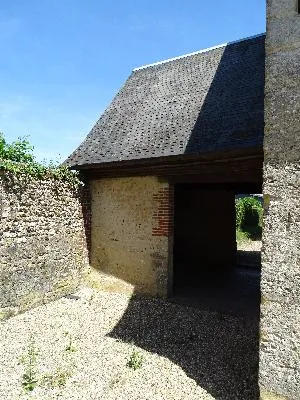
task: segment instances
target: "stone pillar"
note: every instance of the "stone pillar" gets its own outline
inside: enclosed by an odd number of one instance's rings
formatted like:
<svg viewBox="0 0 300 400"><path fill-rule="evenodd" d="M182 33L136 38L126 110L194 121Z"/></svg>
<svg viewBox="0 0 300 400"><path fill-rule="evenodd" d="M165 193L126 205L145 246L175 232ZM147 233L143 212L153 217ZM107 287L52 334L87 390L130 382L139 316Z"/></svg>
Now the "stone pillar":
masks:
<svg viewBox="0 0 300 400"><path fill-rule="evenodd" d="M300 19L297 0L268 0L267 15L265 107L264 174L263 188L265 207L262 258L262 276L261 289L262 293L261 310L260 358L260 379L261 399L300 399L300 169L299 165L300 155Z"/></svg>
<svg viewBox="0 0 300 400"><path fill-rule="evenodd" d="M167 182L162 181L155 177L134 177L130 178L113 178L90 181L91 195L92 224L91 231L91 263L92 269L90 280L94 286L106 291L141 294L166 297L168 292L168 285L172 286L172 279L171 275L172 265L173 208L173 193Z"/></svg>

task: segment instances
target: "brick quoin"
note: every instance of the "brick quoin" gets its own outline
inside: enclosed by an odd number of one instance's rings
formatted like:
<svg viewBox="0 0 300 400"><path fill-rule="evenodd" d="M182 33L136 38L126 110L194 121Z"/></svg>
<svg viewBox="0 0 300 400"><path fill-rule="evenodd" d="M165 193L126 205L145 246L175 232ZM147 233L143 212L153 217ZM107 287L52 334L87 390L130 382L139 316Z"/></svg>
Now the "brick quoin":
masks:
<svg viewBox="0 0 300 400"><path fill-rule="evenodd" d="M174 215L173 197L174 195L172 186L168 186L161 189L153 195L153 199L155 206L155 210L152 217L153 223L152 236L166 236L166 237L170 236L173 226L173 213Z"/></svg>

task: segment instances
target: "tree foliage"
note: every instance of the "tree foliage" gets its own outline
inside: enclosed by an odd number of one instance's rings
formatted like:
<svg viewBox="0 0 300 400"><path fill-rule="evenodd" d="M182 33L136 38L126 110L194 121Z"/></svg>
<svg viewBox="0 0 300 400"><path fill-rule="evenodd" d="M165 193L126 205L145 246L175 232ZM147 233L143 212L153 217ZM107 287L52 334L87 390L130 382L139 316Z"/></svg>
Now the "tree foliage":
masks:
<svg viewBox="0 0 300 400"><path fill-rule="evenodd" d="M249 238L256 239L261 237L262 227L263 208L261 202L257 198L249 196L237 199L235 204L236 214L236 229L240 232L244 232L248 234Z"/></svg>
<svg viewBox="0 0 300 400"><path fill-rule="evenodd" d="M0 133L0 160L9 160L14 162L25 163L34 163L33 147L30 143L26 137L22 138L20 137L15 141L11 143L7 143L2 133Z"/></svg>
<svg viewBox="0 0 300 400"><path fill-rule="evenodd" d="M58 165L51 161L47 164L38 162L33 153L34 148L30 143L27 137L21 137L9 144L5 139L4 135L0 132L0 169L10 172L16 175L21 174L30 176L36 179L56 179L63 180L75 185L79 184L78 173L69 170L66 166Z"/></svg>

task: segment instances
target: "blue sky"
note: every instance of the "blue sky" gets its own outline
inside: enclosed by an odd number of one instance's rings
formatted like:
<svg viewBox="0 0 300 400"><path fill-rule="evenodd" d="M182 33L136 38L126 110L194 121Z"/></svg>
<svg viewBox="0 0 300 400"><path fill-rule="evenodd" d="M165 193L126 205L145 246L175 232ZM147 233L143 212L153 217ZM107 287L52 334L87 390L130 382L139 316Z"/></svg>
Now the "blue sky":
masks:
<svg viewBox="0 0 300 400"><path fill-rule="evenodd" d="M106 0L1 0L0 5L0 132L4 132L6 138L11 141L20 136L29 135L38 159L62 160L79 145L131 72L136 67L264 32L265 28L265 0L217 0L213 1L191 0L112 1Z"/></svg>

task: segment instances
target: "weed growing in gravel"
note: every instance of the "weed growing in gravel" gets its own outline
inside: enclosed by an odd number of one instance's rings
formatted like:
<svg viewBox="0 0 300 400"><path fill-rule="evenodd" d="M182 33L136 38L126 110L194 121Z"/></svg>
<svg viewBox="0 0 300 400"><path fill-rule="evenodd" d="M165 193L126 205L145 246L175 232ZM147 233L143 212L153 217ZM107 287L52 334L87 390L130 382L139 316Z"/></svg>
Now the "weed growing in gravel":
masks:
<svg viewBox="0 0 300 400"><path fill-rule="evenodd" d="M38 368L38 364L37 360L38 352L36 348L34 340L31 337L26 353L20 357L20 363L24 365L25 370L22 376L22 386L26 392L32 392L38 385L50 388L62 387L66 385L67 380L71 377L74 371L75 366L72 358L67 357L69 365L65 368L59 367L53 372L47 373L39 377ZM65 332L65 334L68 338L68 343L65 349L66 352L71 353L77 351L73 343L73 337L69 332Z"/></svg>
<svg viewBox="0 0 300 400"><path fill-rule="evenodd" d="M126 381L126 377L122 375L118 375L114 376L110 381L109 384L109 388L112 389L120 385L123 385Z"/></svg>
<svg viewBox="0 0 300 400"><path fill-rule="evenodd" d="M141 368L143 364L143 357L139 352L135 351L134 350L128 359L126 365L129 368L136 370Z"/></svg>
<svg viewBox="0 0 300 400"><path fill-rule="evenodd" d="M61 387L65 386L68 379L72 376L72 372L70 370L66 370L59 368L58 367L54 373L52 373L44 374L44 375L41 381L41 385L44 386L51 388Z"/></svg>
<svg viewBox="0 0 300 400"><path fill-rule="evenodd" d="M65 335L68 339L68 344L65 349L68 352L76 352L77 350L75 346L74 345L73 337L72 336L69 332L65 332Z"/></svg>
<svg viewBox="0 0 300 400"><path fill-rule="evenodd" d="M63 355L63 357L68 364L63 367L58 367L55 371L44 374L41 380L41 386L52 388L57 388L62 387L66 385L68 379L73 375L75 367L74 361L71 355L71 353L78 351L74 345L73 336L67 331L63 334L68 338L68 342L65 348L65 353ZM66 355L67 352L69 355Z"/></svg>
<svg viewBox="0 0 300 400"><path fill-rule="evenodd" d="M27 392L33 391L34 389L38 384L38 380L37 361L38 352L36 350L34 341L31 339L28 346L27 353L21 357L20 361L24 366L25 367L25 371L23 375L22 376L22 386L25 390Z"/></svg>

